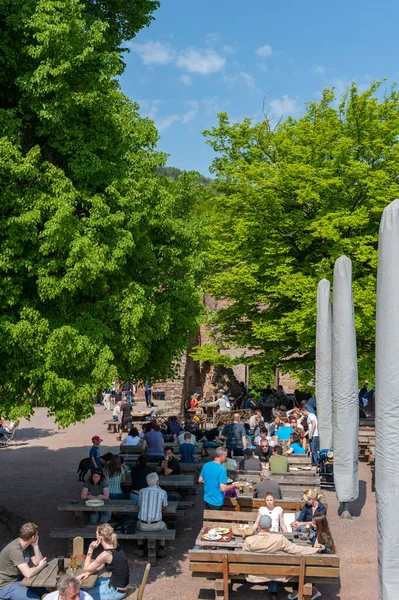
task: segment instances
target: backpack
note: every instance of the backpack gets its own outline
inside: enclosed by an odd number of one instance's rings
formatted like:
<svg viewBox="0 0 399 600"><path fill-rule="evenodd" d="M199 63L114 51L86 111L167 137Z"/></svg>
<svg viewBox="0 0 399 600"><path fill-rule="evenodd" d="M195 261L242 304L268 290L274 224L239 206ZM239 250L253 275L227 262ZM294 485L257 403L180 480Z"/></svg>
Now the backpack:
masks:
<svg viewBox="0 0 399 600"><path fill-rule="evenodd" d="M134 534L136 530L137 518L133 517L126 517L122 522L120 528L122 534Z"/></svg>

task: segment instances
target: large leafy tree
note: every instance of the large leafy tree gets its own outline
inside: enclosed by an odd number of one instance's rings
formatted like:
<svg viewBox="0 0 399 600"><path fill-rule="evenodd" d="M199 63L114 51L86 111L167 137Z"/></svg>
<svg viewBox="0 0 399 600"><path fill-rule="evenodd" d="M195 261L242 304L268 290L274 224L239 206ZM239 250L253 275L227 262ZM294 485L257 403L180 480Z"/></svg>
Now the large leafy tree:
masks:
<svg viewBox="0 0 399 600"><path fill-rule="evenodd" d="M294 371L305 384L314 379L316 299L318 281L324 277L332 281L334 261L344 253L353 261L354 295L360 376L373 377L377 248L378 225L383 208L399 194L399 96L395 87L379 99L377 82L367 92L359 93L355 85L349 88L338 107L332 90L325 89L321 101L308 103L303 118L289 118L273 127L266 115L262 123L252 123L249 118L240 123L231 123L226 113L219 115L219 125L205 134L218 155L213 162L213 171L217 178L217 194L209 211L212 244L209 259L211 269L206 288L215 296L229 301L214 317L224 342L257 351L249 361L259 373L278 367L284 371Z"/></svg>
<svg viewBox="0 0 399 600"><path fill-rule="evenodd" d="M30 414L32 397L46 404L61 426L91 415L93 395L117 376L153 379L170 376L175 362L197 325L200 312L198 250L202 240L192 216L192 209L199 201L203 188L196 183L196 175L182 174L175 182L156 173L166 157L156 151L157 133L152 122L139 116L138 107L121 93L117 80L124 67L118 46L124 37L130 37L147 22L158 2L142 1L94 2L75 0L0 0L0 276L0 414L18 415Z"/></svg>

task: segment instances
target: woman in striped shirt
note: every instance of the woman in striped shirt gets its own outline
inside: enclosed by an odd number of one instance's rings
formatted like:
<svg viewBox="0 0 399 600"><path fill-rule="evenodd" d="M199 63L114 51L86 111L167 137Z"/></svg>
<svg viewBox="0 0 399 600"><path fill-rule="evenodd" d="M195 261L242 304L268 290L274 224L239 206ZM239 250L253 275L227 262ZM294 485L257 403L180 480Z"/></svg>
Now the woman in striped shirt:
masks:
<svg viewBox="0 0 399 600"><path fill-rule="evenodd" d="M125 499L129 496L122 491L121 487L121 483L125 483L125 474L121 467L121 463L119 455L113 455L110 461L106 466L104 470L105 475L108 481L109 495L109 499Z"/></svg>

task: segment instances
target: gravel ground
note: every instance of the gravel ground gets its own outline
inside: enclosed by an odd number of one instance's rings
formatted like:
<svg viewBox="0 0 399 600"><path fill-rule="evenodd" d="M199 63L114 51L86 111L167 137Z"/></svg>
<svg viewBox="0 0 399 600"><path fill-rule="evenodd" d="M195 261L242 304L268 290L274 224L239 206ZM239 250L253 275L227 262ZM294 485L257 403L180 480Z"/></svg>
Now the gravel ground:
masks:
<svg viewBox="0 0 399 600"><path fill-rule="evenodd" d="M40 544L44 554L50 558L67 553L66 541L49 539L49 531L56 526L73 526L71 514L56 511L60 502L79 498L81 485L78 480L77 469L80 459L87 456L93 435L100 435L104 441L101 445L102 453L110 451L117 452L118 446L114 435L107 432L103 421L110 415L100 406L96 406L94 415L86 423L73 425L66 430L58 430L52 418L47 417L46 409L38 409L30 421L23 420L17 433L15 446L0 450L2 477L0 504L25 520L32 520L40 526ZM375 496L371 491L371 475L368 466L360 462L360 496L350 509L355 518L351 520L341 520L337 514L338 504L334 493L327 492L324 499L329 505L329 522L341 559L341 586L319 586L324 600L353 600L358 597L364 600L377 600L377 569ZM214 596L212 582L191 577L188 570L187 550L193 546L202 521L202 493L198 484L199 494L186 498L195 502L194 508L187 510L185 518L179 523L176 540L168 546L168 557L160 560L156 567L152 567L145 595L145 600L161 600L169 596L175 600L211 600ZM230 600L260 600L268 597L264 586L251 586L247 584L236 584ZM131 582L137 584L141 579L146 560L137 557L137 548L123 540L123 545L131 566ZM287 594L281 589L280 598L285 599Z"/></svg>

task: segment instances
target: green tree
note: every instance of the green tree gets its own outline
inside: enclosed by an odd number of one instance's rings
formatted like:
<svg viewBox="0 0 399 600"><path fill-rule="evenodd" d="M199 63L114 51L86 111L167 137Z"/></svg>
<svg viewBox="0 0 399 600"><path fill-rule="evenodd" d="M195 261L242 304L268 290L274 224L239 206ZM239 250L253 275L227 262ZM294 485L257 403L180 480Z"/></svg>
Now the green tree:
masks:
<svg viewBox="0 0 399 600"><path fill-rule="evenodd" d="M359 376L373 378L374 363L375 300L378 228L382 210L399 192L398 170L399 166L399 95L394 87L380 99L375 95L380 85L376 82L365 93L359 93L354 83L336 107L334 90L325 89L320 102L308 102L303 118L289 118L273 128L267 118L259 124L246 119L241 123L230 123L227 114L220 114L218 126L204 133L217 154L212 169L217 179L217 194L209 210L209 230L212 235L207 288L216 298L228 300L227 306L216 314L218 329L226 343L253 349L258 352L252 359L258 370L279 368L284 372L293 371L305 385L314 379L316 299L318 281L324 277L332 281L334 261L344 253L353 261L354 295L359 362Z"/></svg>
<svg viewBox="0 0 399 600"><path fill-rule="evenodd" d="M117 377L154 380L172 375L174 362L186 346L189 335L196 330L201 312L199 288L201 265L198 256L202 240L191 211L200 201L203 188L196 184L196 174L182 174L176 182L156 174L156 169L164 164L167 157L156 151L157 133L151 120L140 118L137 106L121 93L117 80L124 67L117 45L147 23L158 2L137 1L97 2L74 0L0 0L0 232L0 414L15 416L30 414L32 397L45 404L61 426L91 415L93 395Z"/></svg>

